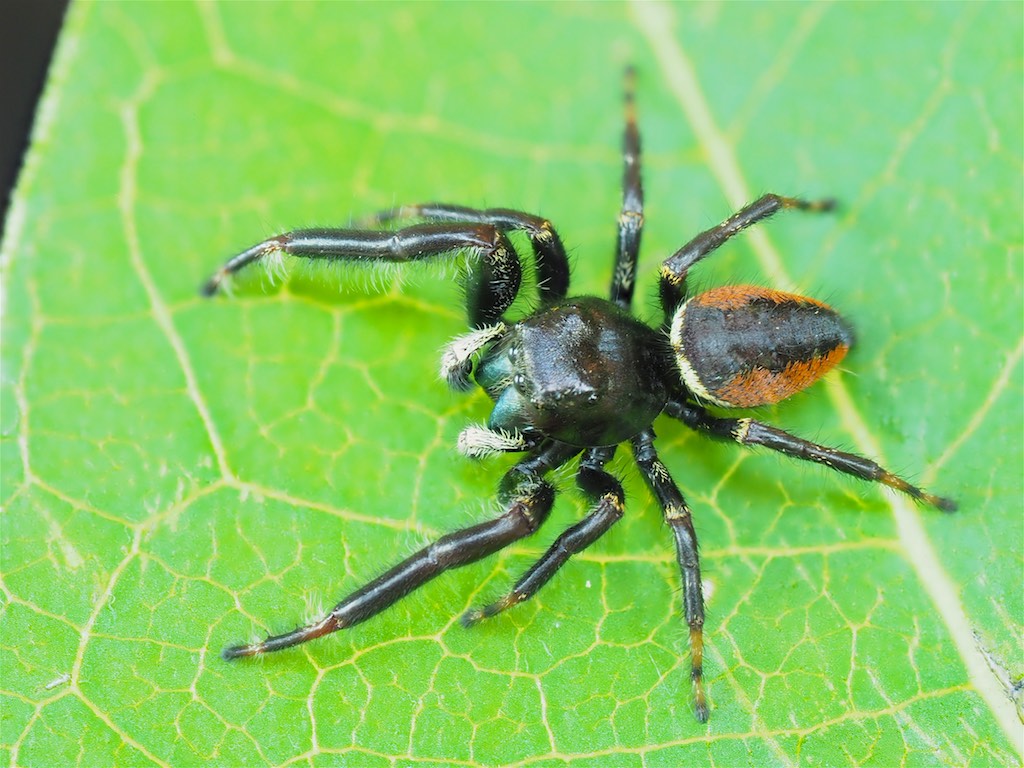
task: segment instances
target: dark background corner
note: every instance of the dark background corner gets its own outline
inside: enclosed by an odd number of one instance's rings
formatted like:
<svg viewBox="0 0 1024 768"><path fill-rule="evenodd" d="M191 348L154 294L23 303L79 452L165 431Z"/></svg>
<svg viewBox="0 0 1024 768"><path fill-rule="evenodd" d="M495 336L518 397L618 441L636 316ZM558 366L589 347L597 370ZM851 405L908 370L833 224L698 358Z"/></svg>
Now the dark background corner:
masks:
<svg viewBox="0 0 1024 768"><path fill-rule="evenodd" d="M0 222L5 222L11 197L28 143L32 123L55 43L67 5L67 0L1 0L0 6L0 106L0 185Z"/></svg>

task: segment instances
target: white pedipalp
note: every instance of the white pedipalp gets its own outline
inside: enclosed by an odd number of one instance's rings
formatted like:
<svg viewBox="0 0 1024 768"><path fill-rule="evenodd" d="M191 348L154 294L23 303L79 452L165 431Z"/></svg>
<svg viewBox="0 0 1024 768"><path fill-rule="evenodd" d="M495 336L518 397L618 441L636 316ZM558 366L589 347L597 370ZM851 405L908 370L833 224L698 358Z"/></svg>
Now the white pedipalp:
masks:
<svg viewBox="0 0 1024 768"><path fill-rule="evenodd" d="M507 326L501 322L456 337L442 350L440 366L440 377L447 381L450 387L457 390L465 390L471 385L468 375L472 358L484 348L506 332Z"/></svg>
<svg viewBox="0 0 1024 768"><path fill-rule="evenodd" d="M457 440L457 449L464 455L471 458L481 458L500 453L525 451L530 445L524 436L517 431L492 430L482 425L470 425L461 431Z"/></svg>

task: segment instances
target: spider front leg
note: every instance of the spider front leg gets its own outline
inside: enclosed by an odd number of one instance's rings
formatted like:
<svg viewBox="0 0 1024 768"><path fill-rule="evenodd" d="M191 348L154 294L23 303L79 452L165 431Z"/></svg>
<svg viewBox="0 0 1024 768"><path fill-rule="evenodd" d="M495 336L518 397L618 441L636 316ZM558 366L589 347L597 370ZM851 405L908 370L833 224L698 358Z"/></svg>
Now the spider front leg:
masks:
<svg viewBox="0 0 1024 768"><path fill-rule="evenodd" d="M722 418L714 416L701 407L687 402L670 402L664 410L667 414L682 421L690 427L716 438L731 440L744 445L758 445L803 460L819 463L846 474L885 485L946 512L951 512L957 509L956 501L928 493L895 474L886 470L875 462L863 457L804 440L789 433L750 418Z"/></svg>
<svg viewBox="0 0 1024 768"><path fill-rule="evenodd" d="M701 722L706 722L709 714L703 680L703 641L704 607L697 540L690 511L683 497L664 464L659 459L653 444L654 436L653 430L648 429L634 437L632 441L634 457L649 487L662 507L665 520L672 530L676 546L677 562L683 577L684 589L683 593L685 616L689 629L689 639L691 655L691 677L694 695L695 716Z"/></svg>
<svg viewBox="0 0 1024 768"><path fill-rule="evenodd" d="M498 228L487 224L422 224L391 232L332 229L316 229L298 230L273 237L249 248L228 260L201 288L206 297L215 294L230 275L278 251L305 258L368 263L379 262L401 263L421 260L465 250L477 259L466 292L468 320L476 328L497 322L516 297L521 283L521 267L515 250Z"/></svg>
<svg viewBox="0 0 1024 768"><path fill-rule="evenodd" d="M515 210L500 208L481 210L463 206L439 203L408 205L377 213L360 221L360 225L377 226L401 219L423 219L433 222L484 224L493 226L502 232L521 231L529 237L534 254L537 273L537 289L542 303L547 304L565 298L569 284L569 271L568 260L564 246L550 221L538 216Z"/></svg>
<svg viewBox="0 0 1024 768"><path fill-rule="evenodd" d="M550 443L509 470L502 482L500 495L507 508L498 518L443 536L342 600L324 618L281 635L271 636L262 642L225 648L221 655L227 660L282 650L363 622L380 613L411 592L446 571L477 561L536 531L548 516L554 499L554 487L542 479L543 475L569 461L579 450L562 444Z"/></svg>
<svg viewBox="0 0 1024 768"><path fill-rule="evenodd" d="M641 173L641 142L636 118L635 99L635 69L628 67L625 74L624 100L625 128L623 138L623 177L622 181L623 197L619 219L616 258L610 295L611 300L625 309L629 309L632 301L638 257L644 221L643 212L643 193Z"/></svg>
<svg viewBox="0 0 1024 768"><path fill-rule="evenodd" d="M595 505L585 518L562 533L538 561L531 566L507 595L494 603L467 611L461 619L464 626L469 627L528 599L537 593L573 555L583 551L611 528L623 515L624 493L620 483L602 468L614 456L615 446L588 449L581 460L577 476L578 486Z"/></svg>
<svg viewBox="0 0 1024 768"><path fill-rule="evenodd" d="M685 282L688 270L742 230L767 218L784 209L796 209L810 211L829 211L835 208L835 200L809 201L768 193L746 206L718 225L698 235L662 263L660 275L660 301L668 323L679 304L686 298L686 287Z"/></svg>

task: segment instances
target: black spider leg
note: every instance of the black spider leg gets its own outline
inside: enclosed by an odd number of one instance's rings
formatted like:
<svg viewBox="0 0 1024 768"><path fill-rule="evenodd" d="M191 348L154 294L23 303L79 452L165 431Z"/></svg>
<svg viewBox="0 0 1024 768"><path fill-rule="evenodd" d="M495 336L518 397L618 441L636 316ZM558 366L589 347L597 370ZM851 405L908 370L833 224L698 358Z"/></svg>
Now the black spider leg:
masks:
<svg viewBox="0 0 1024 768"><path fill-rule="evenodd" d="M549 514L554 498L554 487L543 479L543 474L564 464L577 454L580 449L549 441L508 471L502 481L498 495L507 507L502 515L492 520L445 535L346 597L321 619L282 635L270 636L262 642L225 648L222 655L226 660L257 655L287 648L363 622L378 614L414 590L446 571L477 561L536 531Z"/></svg>
<svg viewBox="0 0 1024 768"><path fill-rule="evenodd" d="M813 201L784 197L769 193L743 208L721 223L698 235L663 262L660 273L660 300L668 324L677 307L687 295L685 282L688 270L695 264L742 230L767 218L784 209L795 209L811 211L829 211L835 207L835 201L831 199Z"/></svg>
<svg viewBox="0 0 1024 768"><path fill-rule="evenodd" d="M750 418L723 418L714 416L699 406L684 402L669 402L664 413L680 420L689 426L716 438L733 441L745 445L763 446L789 456L822 464L840 472L866 480L880 483L947 512L955 511L957 507L956 501L928 493L866 458L805 440L779 429Z"/></svg>
<svg viewBox="0 0 1024 768"><path fill-rule="evenodd" d="M618 224L617 250L610 295L610 299L624 309L630 309L633 295L643 224L643 193L641 173L641 145L635 110L635 70L630 66L625 73L624 103L625 125L623 140L623 199Z"/></svg>
<svg viewBox="0 0 1024 768"><path fill-rule="evenodd" d="M551 222L541 217L515 210L500 208L481 210L462 206L439 203L427 203L414 205L406 205L390 210L380 212L360 220L358 224L369 226L385 224L402 219L420 218L436 222L466 223L491 225L503 232L522 231L529 237L534 254L537 274L538 291L542 304L549 304L565 297L569 287L569 267L565 248Z"/></svg>
<svg viewBox="0 0 1024 768"><path fill-rule="evenodd" d="M677 562L683 577L684 590L683 594L685 618L689 628L689 640L691 655L691 677L694 695L695 715L699 721L706 722L709 714L703 680L703 641L704 607L697 539L693 525L691 512L667 469L658 457L653 443L655 435L652 429L646 429L631 440L635 459L648 485L662 507L665 520L671 529L675 540Z"/></svg>
<svg viewBox="0 0 1024 768"><path fill-rule="evenodd" d="M611 528L623 516L624 494L621 484L613 477L602 469L614 454L616 446L586 449L581 460L577 474L577 484L594 506L585 518L563 532L542 556L522 576L506 596L484 607L471 609L462 616L462 625L469 627L528 599L538 592L572 556L587 548Z"/></svg>
<svg viewBox="0 0 1024 768"><path fill-rule="evenodd" d="M392 232L319 228L293 231L272 237L232 257L203 285L202 294L209 296L215 294L225 278L277 251L305 258L369 263L378 262L401 263L425 259L464 250L476 258L467 287L467 312L471 326L480 327L496 322L514 300L521 283L521 267L516 253L505 235L496 226L485 224L420 224Z"/></svg>

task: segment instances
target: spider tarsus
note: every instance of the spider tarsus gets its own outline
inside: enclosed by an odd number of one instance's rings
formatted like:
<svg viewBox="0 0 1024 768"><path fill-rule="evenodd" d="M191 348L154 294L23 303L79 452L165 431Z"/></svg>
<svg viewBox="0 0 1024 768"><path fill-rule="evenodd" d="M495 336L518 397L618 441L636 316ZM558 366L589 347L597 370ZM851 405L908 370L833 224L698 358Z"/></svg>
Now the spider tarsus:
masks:
<svg viewBox="0 0 1024 768"><path fill-rule="evenodd" d="M957 511L958 503L952 499L927 492L892 473L883 471L879 479L884 484L896 490L906 494L917 500L928 504L944 512L951 513Z"/></svg>
<svg viewBox="0 0 1024 768"><path fill-rule="evenodd" d="M226 661L230 661L235 659L257 655L262 651L259 650L260 644L254 645L240 645L225 647L221 653L221 658Z"/></svg>
<svg viewBox="0 0 1024 768"><path fill-rule="evenodd" d="M826 198L815 200L805 200L801 198L792 198L775 195L768 196L781 202L783 208L795 208L800 210L818 212L827 212L836 210L838 206L838 202L836 198Z"/></svg>
<svg viewBox="0 0 1024 768"><path fill-rule="evenodd" d="M635 124L636 121L635 108L636 69L631 65L626 67L624 74L624 89L623 98L626 106L627 118L627 122Z"/></svg>
<svg viewBox="0 0 1024 768"><path fill-rule="evenodd" d="M702 699L695 702L695 706L694 713L697 720L702 723L706 723L709 718L709 709L705 700Z"/></svg>
<svg viewBox="0 0 1024 768"><path fill-rule="evenodd" d="M707 702L703 679L703 633L701 627L691 626L690 632L691 658L691 679L693 691L695 717L702 723L707 722L709 715L709 708Z"/></svg>
<svg viewBox="0 0 1024 768"><path fill-rule="evenodd" d="M469 628L477 624L484 619L490 618L502 612L512 605L521 601L515 593L513 593L500 600L480 608L474 608L465 612L459 620L465 628Z"/></svg>
<svg viewBox="0 0 1024 768"><path fill-rule="evenodd" d="M200 292L203 297L211 297L217 294L222 283L225 275L224 271L218 271L205 283L201 287Z"/></svg>
<svg viewBox="0 0 1024 768"><path fill-rule="evenodd" d="M460 621L465 628L469 628L474 626L483 620L492 617L501 611L495 608L496 603L480 608L474 608L467 611L461 616Z"/></svg>

